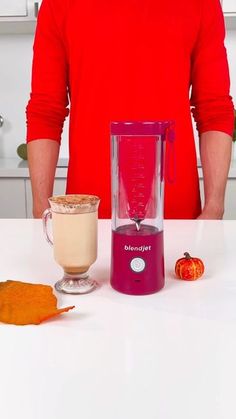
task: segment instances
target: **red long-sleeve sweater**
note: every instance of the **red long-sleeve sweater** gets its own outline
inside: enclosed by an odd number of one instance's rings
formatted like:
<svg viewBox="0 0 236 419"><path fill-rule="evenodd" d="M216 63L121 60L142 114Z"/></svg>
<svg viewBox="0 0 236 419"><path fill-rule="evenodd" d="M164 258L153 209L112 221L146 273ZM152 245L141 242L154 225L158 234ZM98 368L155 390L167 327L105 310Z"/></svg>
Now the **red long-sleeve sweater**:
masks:
<svg viewBox="0 0 236 419"><path fill-rule="evenodd" d="M233 135L233 106L229 91L229 75L224 40L224 23L219 0L170 0L166 2L159 0L44 0L40 11L35 39L31 97L27 107L27 141L38 139L51 139L60 142L64 119L69 113L68 106L70 101L70 117L69 146L70 154L67 185L67 193L92 193L101 196L100 217L110 217L110 149L109 126L112 120L154 120L171 119L176 121L176 140L175 144L176 164L175 182L165 184L165 218L196 218L201 211L195 149L191 119L191 106L200 134L214 129ZM191 100L188 92L192 86Z"/></svg>

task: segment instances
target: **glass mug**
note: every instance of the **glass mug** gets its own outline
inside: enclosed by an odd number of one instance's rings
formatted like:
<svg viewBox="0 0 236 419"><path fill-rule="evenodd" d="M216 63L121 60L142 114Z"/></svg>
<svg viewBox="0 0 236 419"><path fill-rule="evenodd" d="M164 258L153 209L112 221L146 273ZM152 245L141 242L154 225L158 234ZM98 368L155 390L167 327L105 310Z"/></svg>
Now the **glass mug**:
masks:
<svg viewBox="0 0 236 419"><path fill-rule="evenodd" d="M89 278L88 271L91 265L96 261L97 255L97 230L98 208L100 200L97 196L91 195L60 195L49 198L50 208L44 211L43 216L43 222L44 232L47 240L53 247L55 261L64 269L64 277L55 284L56 291L72 294L85 294L91 292L97 287L97 283L93 279ZM48 230L48 220L52 218L52 231L53 239L51 239Z"/></svg>

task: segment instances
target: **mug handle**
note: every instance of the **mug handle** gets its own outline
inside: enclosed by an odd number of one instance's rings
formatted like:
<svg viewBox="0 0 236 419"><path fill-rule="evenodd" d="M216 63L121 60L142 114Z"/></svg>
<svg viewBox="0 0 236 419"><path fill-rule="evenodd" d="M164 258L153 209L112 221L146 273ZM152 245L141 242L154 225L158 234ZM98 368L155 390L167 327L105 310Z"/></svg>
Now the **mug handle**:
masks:
<svg viewBox="0 0 236 419"><path fill-rule="evenodd" d="M43 228L46 239L47 240L49 244L53 246L53 242L49 235L48 230L48 220L52 218L52 213L50 208L45 210L42 217L43 223Z"/></svg>

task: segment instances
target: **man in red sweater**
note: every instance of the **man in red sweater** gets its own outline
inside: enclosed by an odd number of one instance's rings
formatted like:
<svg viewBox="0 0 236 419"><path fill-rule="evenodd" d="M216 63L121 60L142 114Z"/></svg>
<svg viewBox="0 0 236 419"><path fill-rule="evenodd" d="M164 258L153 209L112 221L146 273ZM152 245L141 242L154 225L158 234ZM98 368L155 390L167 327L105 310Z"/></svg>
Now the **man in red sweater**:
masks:
<svg viewBox="0 0 236 419"><path fill-rule="evenodd" d="M33 196L33 212L35 217L40 217L48 204L47 198L52 195L55 172L64 120L69 113L68 106L70 101L70 125L69 142L70 154L67 184L67 193L92 193L101 196L100 217L110 217L110 149L109 126L112 120L154 120L171 119L176 121L176 142L175 147L177 166L175 183L165 184L165 218L204 218L221 219L224 212L224 195L230 162L233 126L233 106L229 91L229 75L224 40L225 33L223 17L219 0L185 0L164 2L159 0L44 0L40 11L35 39L31 97L27 107L27 129L28 154ZM200 150L204 177L205 203L201 211L195 147L191 119L191 108L196 121L200 137Z"/></svg>

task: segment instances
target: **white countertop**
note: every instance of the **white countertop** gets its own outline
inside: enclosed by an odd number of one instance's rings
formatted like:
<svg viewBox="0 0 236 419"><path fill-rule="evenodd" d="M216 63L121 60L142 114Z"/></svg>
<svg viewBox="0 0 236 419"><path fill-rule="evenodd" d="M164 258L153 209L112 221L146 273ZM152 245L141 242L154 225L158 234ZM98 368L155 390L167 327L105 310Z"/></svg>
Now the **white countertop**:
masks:
<svg viewBox="0 0 236 419"><path fill-rule="evenodd" d="M99 256L90 273L103 285L96 292L83 296L58 295L60 307L76 304L75 310L39 326L18 327L0 324L0 410L2 419L63 419L68 418L97 419L236 419L235 390L236 364L236 221L169 221L165 222L166 287L157 294L143 297L134 297L120 294L111 289L109 282L110 244L110 221L99 221ZM11 279L52 284L61 276L61 269L53 262L52 250L43 238L41 220L2 220L0 222L0 281ZM173 270L176 259L182 256L185 250L204 259L206 270L205 277L193 283L174 279Z"/></svg>
<svg viewBox="0 0 236 419"><path fill-rule="evenodd" d="M0 157L0 177L15 178L29 178L28 162L20 159L21 158L15 158L1 159ZM67 174L68 159L59 159L58 166L56 170L56 178L66 178ZM236 178L236 160L232 160L231 167L229 173L229 178ZM199 161L198 163L198 169L199 177L202 178L202 169Z"/></svg>

